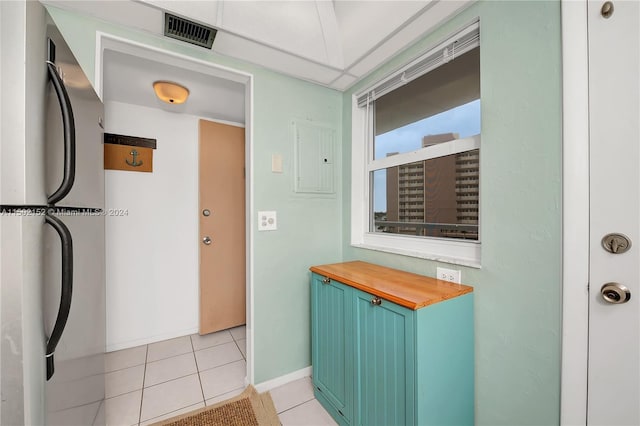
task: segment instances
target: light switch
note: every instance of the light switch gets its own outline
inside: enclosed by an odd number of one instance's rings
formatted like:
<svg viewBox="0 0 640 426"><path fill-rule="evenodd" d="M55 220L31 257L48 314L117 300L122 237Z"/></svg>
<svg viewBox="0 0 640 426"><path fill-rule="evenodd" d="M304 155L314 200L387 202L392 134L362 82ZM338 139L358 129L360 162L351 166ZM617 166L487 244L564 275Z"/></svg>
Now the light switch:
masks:
<svg viewBox="0 0 640 426"><path fill-rule="evenodd" d="M268 231L277 230L277 218L276 211L258 211L258 231Z"/></svg>
<svg viewBox="0 0 640 426"><path fill-rule="evenodd" d="M282 155L280 154L272 154L272 172L275 173L283 173Z"/></svg>

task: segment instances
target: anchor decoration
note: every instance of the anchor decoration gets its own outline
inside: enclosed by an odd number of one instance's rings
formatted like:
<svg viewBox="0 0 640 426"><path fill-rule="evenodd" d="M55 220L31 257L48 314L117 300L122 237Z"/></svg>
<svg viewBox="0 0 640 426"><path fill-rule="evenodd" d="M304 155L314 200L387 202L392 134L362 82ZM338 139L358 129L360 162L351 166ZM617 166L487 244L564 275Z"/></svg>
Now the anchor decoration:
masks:
<svg viewBox="0 0 640 426"><path fill-rule="evenodd" d="M107 133L104 133L104 170L116 170L132 172L153 172L153 152L156 148L156 139L145 138Z"/></svg>
<svg viewBox="0 0 640 426"><path fill-rule="evenodd" d="M132 162L127 159L125 159L125 160L127 164L133 167L138 167L142 165L144 161L138 161L137 158L139 154L137 150L133 149L130 153L132 157Z"/></svg>

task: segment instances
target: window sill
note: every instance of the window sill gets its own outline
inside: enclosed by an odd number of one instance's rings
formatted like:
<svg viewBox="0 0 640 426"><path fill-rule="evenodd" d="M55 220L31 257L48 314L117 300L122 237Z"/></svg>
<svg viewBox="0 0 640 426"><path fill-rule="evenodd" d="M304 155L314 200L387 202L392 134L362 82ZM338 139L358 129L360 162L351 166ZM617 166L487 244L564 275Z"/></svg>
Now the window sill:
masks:
<svg viewBox="0 0 640 426"><path fill-rule="evenodd" d="M400 236L379 235L374 233L366 233L363 242L352 242L351 245L353 247L413 257L474 268L481 269L480 254L481 244L478 242L466 242L447 240L438 240ZM443 251L452 252L456 253L442 254ZM445 247L447 250L440 250Z"/></svg>

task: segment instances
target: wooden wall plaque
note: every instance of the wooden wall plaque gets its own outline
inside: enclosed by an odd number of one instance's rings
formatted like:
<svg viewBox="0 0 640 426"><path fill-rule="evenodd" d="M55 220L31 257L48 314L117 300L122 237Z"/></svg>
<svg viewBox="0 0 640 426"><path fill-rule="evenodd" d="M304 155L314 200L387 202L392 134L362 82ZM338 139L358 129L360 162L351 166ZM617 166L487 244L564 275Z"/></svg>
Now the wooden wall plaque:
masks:
<svg viewBox="0 0 640 426"><path fill-rule="evenodd" d="M104 133L104 169L144 172L153 172L153 149L156 149L156 139L145 138L108 133Z"/></svg>
<svg viewBox="0 0 640 426"><path fill-rule="evenodd" d="M104 143L104 169L119 170L141 172L153 172L153 150L152 148Z"/></svg>

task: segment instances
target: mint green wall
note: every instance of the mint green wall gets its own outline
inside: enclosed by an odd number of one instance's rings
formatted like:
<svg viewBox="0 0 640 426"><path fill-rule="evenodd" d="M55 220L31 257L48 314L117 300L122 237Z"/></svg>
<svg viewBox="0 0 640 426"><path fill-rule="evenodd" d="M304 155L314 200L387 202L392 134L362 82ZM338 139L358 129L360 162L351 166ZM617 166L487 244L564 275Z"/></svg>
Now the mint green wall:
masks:
<svg viewBox="0 0 640 426"><path fill-rule="evenodd" d="M479 16L481 24L481 85L482 107L481 206L482 269L462 268L462 281L475 287L476 375L476 423L490 425L546 425L559 423L561 332L561 62L560 3L556 1L484 1L476 4L392 60L344 95L343 122L344 205L343 230L345 260L359 259L435 277L436 262L350 247L351 95L417 56L440 40Z"/></svg>
<svg viewBox="0 0 640 426"><path fill-rule="evenodd" d="M309 280L308 267L314 264L340 261L342 257L342 206L340 170L338 170L337 196L330 198L297 197L292 193L293 145L291 133L291 119L298 118L328 124L336 129L338 137L337 146L341 144L342 97L339 92L275 73L260 67L219 55L206 50L129 29L52 7L47 7L50 13L88 76L93 80L95 64L95 32L100 31L135 41L251 73L254 77L253 170L251 174L254 187L254 218L258 210L276 210L278 214L278 231L254 233L255 382L259 383L310 366ZM282 155L284 172L280 174L271 173L271 156L274 152Z"/></svg>

